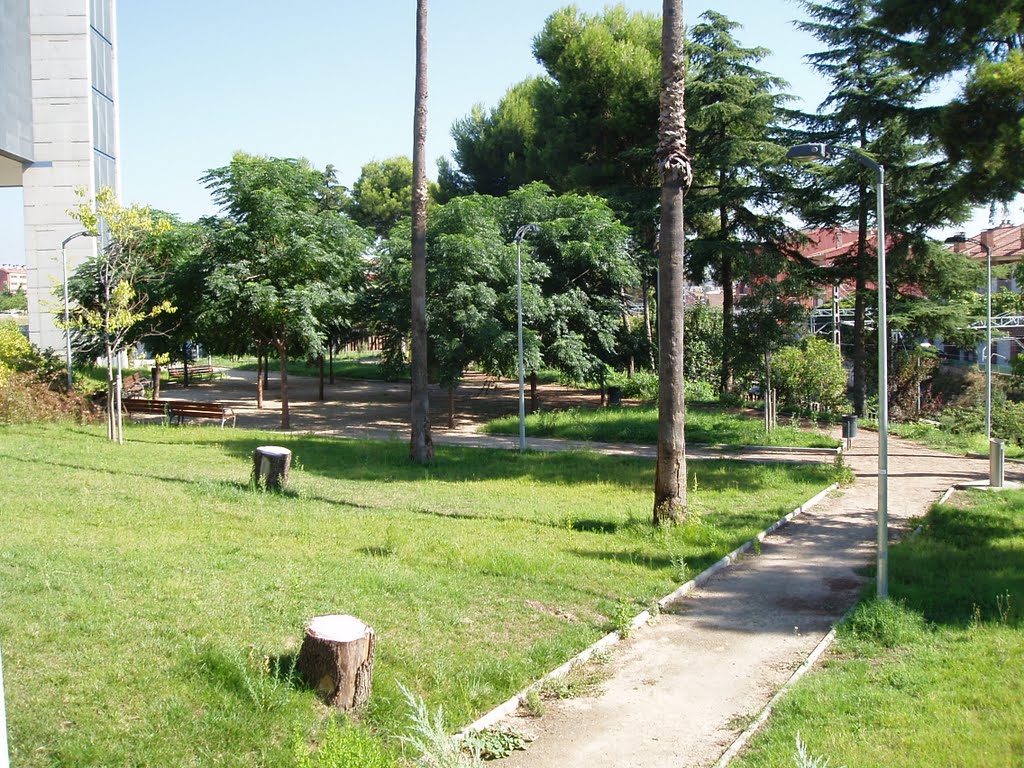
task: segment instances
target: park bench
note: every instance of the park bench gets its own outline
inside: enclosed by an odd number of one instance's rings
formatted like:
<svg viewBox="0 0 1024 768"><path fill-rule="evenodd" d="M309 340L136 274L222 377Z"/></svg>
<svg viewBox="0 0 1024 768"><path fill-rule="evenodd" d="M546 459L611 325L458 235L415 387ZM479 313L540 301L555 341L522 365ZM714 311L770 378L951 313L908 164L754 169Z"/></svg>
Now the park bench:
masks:
<svg viewBox="0 0 1024 768"><path fill-rule="evenodd" d="M135 398L127 398L122 401L123 408L130 415L158 415L163 417L164 423L182 425L187 418L194 418L211 419L219 421L222 428L228 420L234 427L236 417L233 411L228 407L213 403L203 403L190 401Z"/></svg>
<svg viewBox="0 0 1024 768"><path fill-rule="evenodd" d="M127 399L134 399L144 397L147 386L149 382L139 373L135 373L122 380L122 398Z"/></svg>
<svg viewBox="0 0 1024 768"><path fill-rule="evenodd" d="M165 423L169 423L169 416L168 409L170 404L169 401L159 400L151 400L139 397L140 398L124 398L122 401L122 406L125 411L130 417L134 415L145 415L149 416L158 415L162 417Z"/></svg>
<svg viewBox="0 0 1024 768"><path fill-rule="evenodd" d="M211 365L190 365L188 368L189 380L203 378L210 379L223 376L223 372ZM171 366L167 368L168 380L171 381L184 380L185 366Z"/></svg>
<svg viewBox="0 0 1024 768"><path fill-rule="evenodd" d="M236 416L233 411L228 407L213 403L204 403L185 401L166 401L169 405L168 415L171 420L175 420L176 424L180 425L184 423L186 418L197 418L218 420L222 428L229 419L234 428Z"/></svg>

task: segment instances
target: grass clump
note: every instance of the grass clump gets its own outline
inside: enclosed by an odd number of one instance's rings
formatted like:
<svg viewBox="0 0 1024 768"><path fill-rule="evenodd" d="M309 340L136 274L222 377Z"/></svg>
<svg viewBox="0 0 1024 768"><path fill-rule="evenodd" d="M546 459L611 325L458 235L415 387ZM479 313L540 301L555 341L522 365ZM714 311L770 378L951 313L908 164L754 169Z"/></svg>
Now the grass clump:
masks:
<svg viewBox="0 0 1024 768"><path fill-rule="evenodd" d="M922 535L904 541L890 550L890 601L865 600L851 615L823 669L804 678L777 706L767 728L754 739L751 750L735 765L753 768L792 766L794 737L801 733L807 740L806 752L828 755L832 762L852 768L887 765L915 768L956 765L965 768L1019 765L1024 749L1020 725L1024 718L1024 618L1016 608L1024 597L1024 491L998 493L968 492L954 496L950 503L935 506L926 519Z"/></svg>
<svg viewBox="0 0 1024 768"><path fill-rule="evenodd" d="M296 737L294 748L294 760L293 764L295 768L396 768L401 764L397 755L386 747L379 739L364 726L349 722L340 722L331 718L317 745L311 748L301 736Z"/></svg>
<svg viewBox="0 0 1024 768"><path fill-rule="evenodd" d="M649 406L596 409L575 409L534 413L527 417L527 433L532 436L584 441L653 444L657 441L657 409ZM764 430L761 418L711 405L691 406L687 410L685 430L688 444L717 444L739 447L749 445L834 448L840 443L824 433L806 431L791 425L779 427L769 433ZM508 416L489 421L482 429L489 434L515 434L518 430L518 417Z"/></svg>

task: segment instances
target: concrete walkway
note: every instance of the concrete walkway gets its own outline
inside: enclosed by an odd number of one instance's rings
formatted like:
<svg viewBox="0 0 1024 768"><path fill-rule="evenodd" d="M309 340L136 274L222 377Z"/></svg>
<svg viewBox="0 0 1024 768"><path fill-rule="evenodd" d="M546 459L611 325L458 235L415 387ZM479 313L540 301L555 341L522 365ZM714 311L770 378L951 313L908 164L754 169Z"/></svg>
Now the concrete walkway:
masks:
<svg viewBox="0 0 1024 768"><path fill-rule="evenodd" d="M743 559L615 648L611 676L598 696L553 703L541 719L525 719L516 724L538 736L530 748L502 762L509 768L622 768L674 768L712 765L752 717L756 715L855 600L874 567L875 513L877 502L877 434L861 432L845 459L856 475L856 482L765 540L760 555ZM951 485L985 479L988 462L937 453L897 439L890 440L890 515L893 537L897 537Z"/></svg>

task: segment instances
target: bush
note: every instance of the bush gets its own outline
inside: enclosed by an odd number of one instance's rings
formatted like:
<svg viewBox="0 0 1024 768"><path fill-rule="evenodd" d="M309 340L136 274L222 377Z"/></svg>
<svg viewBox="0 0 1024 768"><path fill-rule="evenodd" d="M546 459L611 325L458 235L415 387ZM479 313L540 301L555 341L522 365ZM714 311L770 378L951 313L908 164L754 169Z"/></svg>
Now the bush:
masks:
<svg viewBox="0 0 1024 768"><path fill-rule="evenodd" d="M32 355L32 348L16 323L10 320L0 321L0 385L12 372L25 370L27 364Z"/></svg>
<svg viewBox="0 0 1024 768"><path fill-rule="evenodd" d="M823 339L808 336L799 346L785 347L776 354L773 361L774 381L784 402L799 408L807 408L813 402L819 403L824 412L838 412L844 410L847 404L846 393L847 374L842 364L841 353L834 345Z"/></svg>
<svg viewBox="0 0 1024 768"><path fill-rule="evenodd" d="M631 377L621 372L616 372L610 375L606 381L607 385L619 387L624 398L634 399L650 402L656 402L659 394L659 378L657 374L646 370L638 370ZM715 385L706 381L685 379L685 397L688 402L714 402L718 400L718 393Z"/></svg>
<svg viewBox="0 0 1024 768"><path fill-rule="evenodd" d="M77 423L92 422L98 418L98 414L93 407L84 397L77 393L66 394L52 391L47 384L32 374L11 371L0 383L0 424L73 421Z"/></svg>

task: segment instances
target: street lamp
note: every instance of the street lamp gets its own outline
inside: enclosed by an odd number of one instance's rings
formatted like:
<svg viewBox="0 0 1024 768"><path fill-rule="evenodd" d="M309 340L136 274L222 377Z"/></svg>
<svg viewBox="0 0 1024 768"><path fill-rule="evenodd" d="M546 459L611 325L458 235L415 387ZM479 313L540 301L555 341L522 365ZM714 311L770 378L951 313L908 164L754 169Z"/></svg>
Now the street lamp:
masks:
<svg viewBox="0 0 1024 768"><path fill-rule="evenodd" d="M64 239L61 244L63 296L66 363L67 389L69 393L72 386L72 363L69 316L69 302L66 248L69 242L79 237L96 237L94 233L84 230L75 233Z"/></svg>
<svg viewBox="0 0 1024 768"><path fill-rule="evenodd" d="M884 192L884 167L857 149L819 143L809 143L794 146L788 150L786 157L790 159L809 159L826 160L838 154L844 154L852 157L862 165L872 170L875 174L877 195L876 210L878 265L878 337L879 419L878 496L877 527L877 594L880 599L888 598L888 348L886 289Z"/></svg>
<svg viewBox="0 0 1024 768"><path fill-rule="evenodd" d="M517 266L517 331L518 353L519 405L519 450L523 453L526 449L525 406L524 348L523 333L522 287L521 244L527 234L539 232L539 227L535 224L526 224L518 228L513 239L516 244Z"/></svg>
<svg viewBox="0 0 1024 768"><path fill-rule="evenodd" d="M992 282L991 248L980 239L969 238L962 232L949 237L945 240L945 244L954 244L971 242L979 245L984 249L986 256L987 284L986 293L986 345L985 349L986 367L986 385L985 418L986 440L991 441L991 416L992 396L991 392L992 380L992 325L991 304Z"/></svg>

